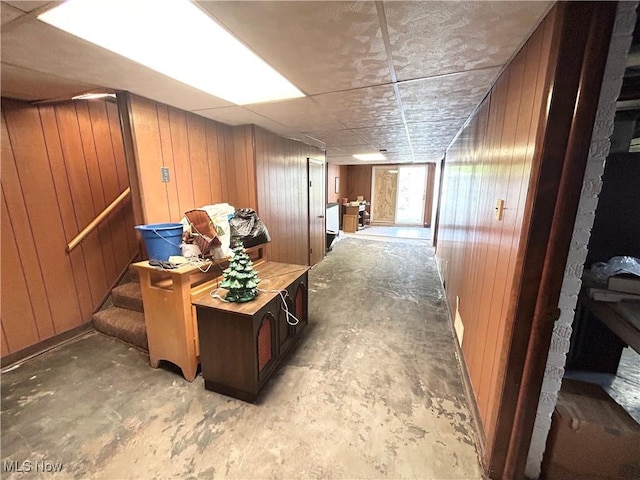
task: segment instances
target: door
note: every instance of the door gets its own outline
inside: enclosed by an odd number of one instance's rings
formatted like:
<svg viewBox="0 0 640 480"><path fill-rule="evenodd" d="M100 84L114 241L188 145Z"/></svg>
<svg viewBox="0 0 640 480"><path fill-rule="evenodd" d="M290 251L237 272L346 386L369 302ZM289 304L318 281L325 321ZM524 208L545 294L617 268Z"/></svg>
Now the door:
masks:
<svg viewBox="0 0 640 480"><path fill-rule="evenodd" d="M395 224L398 168L388 167L378 167L374 166L372 178L373 183L372 194L372 202L371 223L386 224Z"/></svg>
<svg viewBox="0 0 640 480"><path fill-rule="evenodd" d="M406 225L418 225L422 226L424 222L427 172L428 166L422 163L421 165L373 167L372 184L372 210L371 223L393 225L397 224Z"/></svg>
<svg viewBox="0 0 640 480"><path fill-rule="evenodd" d="M398 180L395 221L396 224L411 225L418 225L422 226L424 223L424 213L426 189L426 181L427 165L412 165L399 167Z"/></svg>
<svg viewBox="0 0 640 480"><path fill-rule="evenodd" d="M313 266L324 258L326 237L325 232L325 213L326 209L325 192L325 161L308 158L309 197L309 265Z"/></svg>

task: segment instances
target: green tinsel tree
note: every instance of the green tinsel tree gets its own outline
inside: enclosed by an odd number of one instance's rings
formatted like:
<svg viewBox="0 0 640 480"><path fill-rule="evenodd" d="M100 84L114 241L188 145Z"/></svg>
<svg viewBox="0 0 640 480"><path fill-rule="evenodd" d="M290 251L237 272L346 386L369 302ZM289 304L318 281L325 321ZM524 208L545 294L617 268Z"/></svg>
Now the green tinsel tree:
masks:
<svg viewBox="0 0 640 480"><path fill-rule="evenodd" d="M246 302L254 299L257 295L257 286L260 281L257 277L257 273L253 268L253 263L247 255L242 242L238 241L232 249L233 254L228 268L223 271L223 280L219 287L229 290L225 298L228 302Z"/></svg>

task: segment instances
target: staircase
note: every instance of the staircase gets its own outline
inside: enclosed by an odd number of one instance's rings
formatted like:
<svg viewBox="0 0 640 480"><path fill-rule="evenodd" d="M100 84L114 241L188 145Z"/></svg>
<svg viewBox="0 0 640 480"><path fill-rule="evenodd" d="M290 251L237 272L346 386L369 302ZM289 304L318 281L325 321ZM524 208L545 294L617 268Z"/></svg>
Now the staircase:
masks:
<svg viewBox="0 0 640 480"><path fill-rule="evenodd" d="M93 324L96 330L142 349L148 351L148 346L142 298L140 285L137 280L137 276L129 273L121 284L113 289L111 295L111 302L107 302L106 306L92 316Z"/></svg>

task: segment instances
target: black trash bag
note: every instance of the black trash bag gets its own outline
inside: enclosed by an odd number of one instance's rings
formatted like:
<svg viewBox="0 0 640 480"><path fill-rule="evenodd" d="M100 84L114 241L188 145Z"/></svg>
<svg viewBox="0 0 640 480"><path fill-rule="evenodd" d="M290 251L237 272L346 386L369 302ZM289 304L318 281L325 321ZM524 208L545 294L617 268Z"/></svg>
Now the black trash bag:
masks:
<svg viewBox="0 0 640 480"><path fill-rule="evenodd" d="M237 240L241 241L246 249L264 243L270 242L270 237L267 228L254 210L249 208L244 208L236 210L233 217L229 220L231 241L231 245L234 245Z"/></svg>

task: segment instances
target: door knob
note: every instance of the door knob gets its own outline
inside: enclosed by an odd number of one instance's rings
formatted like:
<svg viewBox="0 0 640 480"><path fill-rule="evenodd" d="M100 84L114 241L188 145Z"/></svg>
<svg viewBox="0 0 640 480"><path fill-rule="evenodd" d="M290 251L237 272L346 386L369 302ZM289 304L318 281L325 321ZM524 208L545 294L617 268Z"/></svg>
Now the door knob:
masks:
<svg viewBox="0 0 640 480"><path fill-rule="evenodd" d="M318 215L317 219L318 218L324 218L324 215Z"/></svg>

